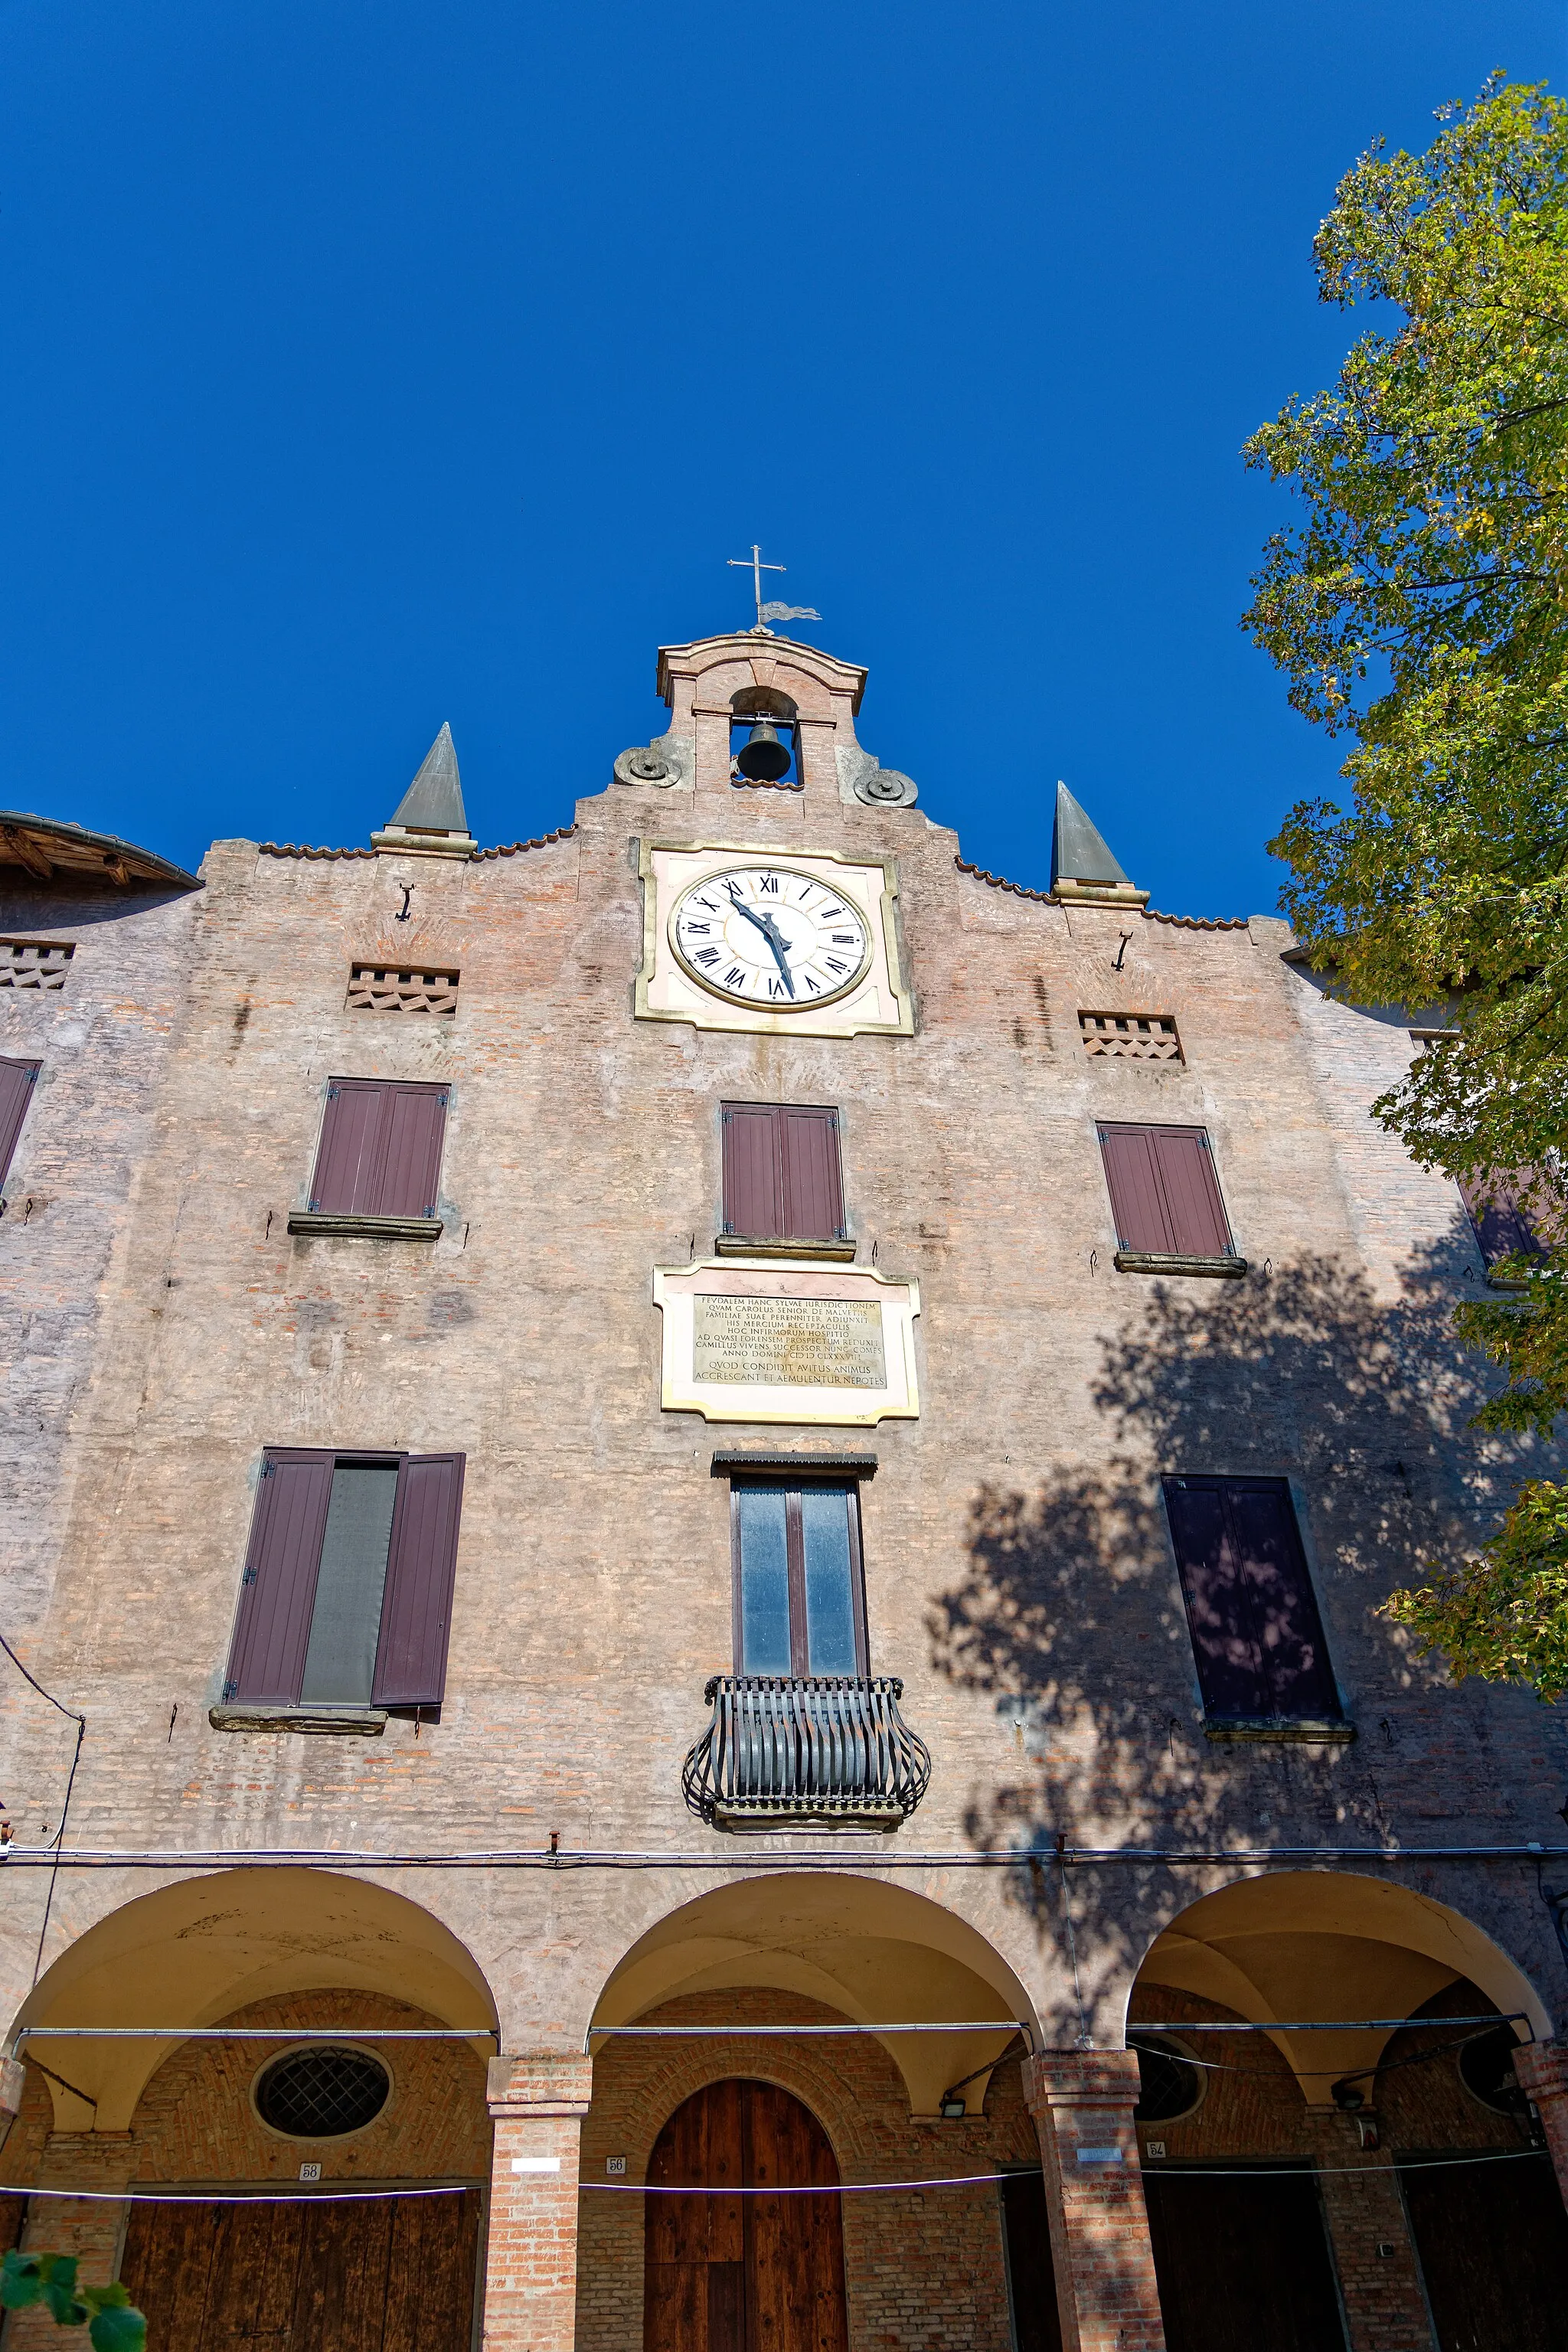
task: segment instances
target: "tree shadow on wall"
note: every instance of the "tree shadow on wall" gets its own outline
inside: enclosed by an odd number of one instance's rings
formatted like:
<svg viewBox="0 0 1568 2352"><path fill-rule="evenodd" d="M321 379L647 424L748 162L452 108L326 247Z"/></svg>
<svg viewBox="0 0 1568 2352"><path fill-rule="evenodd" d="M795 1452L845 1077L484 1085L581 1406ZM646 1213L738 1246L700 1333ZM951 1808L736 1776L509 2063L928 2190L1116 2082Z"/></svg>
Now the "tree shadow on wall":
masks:
<svg viewBox="0 0 1568 2352"><path fill-rule="evenodd" d="M1016 1847L1040 1858L1011 1883L1047 1936L1061 1940L1064 1878L1051 1859L1059 1837L1071 1845L1232 1846L1386 1843L1392 1759L1377 1735L1376 1688L1442 1687L1441 1669L1415 1663L1403 1635L1373 1613L1390 1590L1419 1576L1424 1559L1458 1560L1497 1520L1531 1450L1531 1441L1486 1437L1468 1425L1492 1382L1489 1365L1455 1342L1456 1255L1447 1250L1413 1272L1397 1301L1377 1298L1363 1272L1318 1255L1237 1282L1157 1283L1102 1345L1091 1393L1101 1432L1095 1456L1050 1468L1031 1489L985 1486L971 1502L965 1574L928 1612L934 1665L957 1687L990 1697L1012 1738L1018 1770L971 1797L965 1832L983 1849ZM1164 1517L1161 1475L1289 1475L1305 1504L1303 1533L1323 1610L1330 1654L1372 1715L1354 1747L1215 1748L1204 1737L1194 1660ZM1106 1883L1123 1874L1088 1869L1069 1874L1085 1966L1097 1981L1121 1979L1129 1962L1127 1888Z"/></svg>

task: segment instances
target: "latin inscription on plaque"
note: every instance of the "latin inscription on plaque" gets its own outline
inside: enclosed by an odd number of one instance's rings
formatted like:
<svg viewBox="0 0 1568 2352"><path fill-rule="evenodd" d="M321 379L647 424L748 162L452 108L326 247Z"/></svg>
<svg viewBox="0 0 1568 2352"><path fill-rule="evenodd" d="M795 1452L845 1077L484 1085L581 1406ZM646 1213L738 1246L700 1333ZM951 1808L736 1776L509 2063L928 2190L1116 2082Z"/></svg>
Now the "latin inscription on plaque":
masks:
<svg viewBox="0 0 1568 2352"><path fill-rule="evenodd" d="M694 1381L700 1383L752 1386L810 1386L881 1390L888 1386L881 1307L874 1301L698 1295L694 1298Z"/></svg>

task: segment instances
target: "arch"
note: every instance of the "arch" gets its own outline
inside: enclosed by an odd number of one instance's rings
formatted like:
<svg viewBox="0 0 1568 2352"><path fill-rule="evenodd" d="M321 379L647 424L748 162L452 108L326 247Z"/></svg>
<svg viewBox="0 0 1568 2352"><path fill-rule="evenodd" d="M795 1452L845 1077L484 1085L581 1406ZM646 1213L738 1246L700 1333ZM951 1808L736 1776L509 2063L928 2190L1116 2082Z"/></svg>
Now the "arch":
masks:
<svg viewBox="0 0 1568 2352"><path fill-rule="evenodd" d="M374 1882L321 1870L288 1868L232 1871L187 1879L132 1900L95 1923L54 1962L16 2014L11 2039L25 2026L206 2026L279 1996L329 1990L387 1994L447 2024L487 2037L498 2020L495 2000L476 1960L450 1929L412 1900ZM36 2045L38 2057L96 2103L96 2129L126 2130L145 2085L182 2037L158 2039L51 2041ZM58 2129L85 2129L89 2111L67 2088L51 2083Z"/></svg>
<svg viewBox="0 0 1568 2352"><path fill-rule="evenodd" d="M983 2103L990 2066L1014 2036L984 2021L1016 2020L1035 2026L1034 2006L1016 1972L980 1932L946 1907L909 1889L841 1872L771 1874L711 1889L668 1913L632 1945L612 1971L600 1994L589 2032L637 2021L666 2002L687 1994L762 1988L805 1997L849 2022L974 2022L975 2032L937 2034L877 2033L904 2079L912 2114L935 2115L945 2086L979 2068L968 2095L976 2108Z"/></svg>
<svg viewBox="0 0 1568 2352"><path fill-rule="evenodd" d="M1492 1939L1458 1911L1405 1885L1362 1873L1289 1871L1237 1880L1194 1900L1153 1939L1128 1996L1128 2022L1159 2020L1158 1990L1163 1986L1213 2002L1228 2016L1260 2025L1408 2017L1449 1985L1468 1978L1504 2013L1521 2013L1525 2031L1550 2039L1552 2022L1529 1979ZM1376 2068L1394 2028L1271 2034L1310 2105L1330 2105L1334 2080Z"/></svg>
<svg viewBox="0 0 1568 2352"><path fill-rule="evenodd" d="M731 708L735 719L764 719L794 723L799 715L797 703L790 695L772 687L754 686L739 689L731 696Z"/></svg>
<svg viewBox="0 0 1568 2352"><path fill-rule="evenodd" d="M689 2184L710 2192L700 2197L657 2195L645 2199L644 2352L722 2352L734 2344L767 2344L781 2352L848 2352L841 2199L836 2194L745 2200L722 2194L723 2188L805 2187L837 2189L839 2167L823 2123L800 2098L771 2082L731 2076L710 2083L684 2100L664 2122L648 2166L648 2185L666 2189Z"/></svg>

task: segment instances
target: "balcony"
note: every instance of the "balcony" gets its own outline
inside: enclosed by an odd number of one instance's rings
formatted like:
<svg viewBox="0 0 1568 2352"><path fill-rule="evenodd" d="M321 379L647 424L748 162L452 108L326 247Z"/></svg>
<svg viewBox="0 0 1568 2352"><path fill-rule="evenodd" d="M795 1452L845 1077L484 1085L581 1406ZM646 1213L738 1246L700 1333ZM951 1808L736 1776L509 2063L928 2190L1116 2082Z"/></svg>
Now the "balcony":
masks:
<svg viewBox="0 0 1568 2352"><path fill-rule="evenodd" d="M684 1761L681 1784L688 1807L712 1827L757 1830L792 1822L894 1829L916 1809L926 1792L931 1769L929 1750L900 1717L901 1680L858 1677L712 1676L703 1691L712 1720Z"/></svg>

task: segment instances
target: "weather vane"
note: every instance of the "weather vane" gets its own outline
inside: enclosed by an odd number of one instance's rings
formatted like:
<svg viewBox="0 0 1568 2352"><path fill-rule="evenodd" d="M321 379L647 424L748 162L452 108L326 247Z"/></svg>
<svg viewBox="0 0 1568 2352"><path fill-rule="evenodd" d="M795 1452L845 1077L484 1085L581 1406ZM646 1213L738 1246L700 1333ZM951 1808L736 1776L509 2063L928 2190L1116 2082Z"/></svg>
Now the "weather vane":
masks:
<svg viewBox="0 0 1568 2352"><path fill-rule="evenodd" d="M822 616L813 608L798 607L777 602L763 603L761 574L764 571L785 572L784 564L764 562L760 554L760 547L754 543L749 559L727 559L730 568L752 569L753 576L756 614L756 633L771 635L765 625L769 621L784 621L801 618L819 621Z"/></svg>

